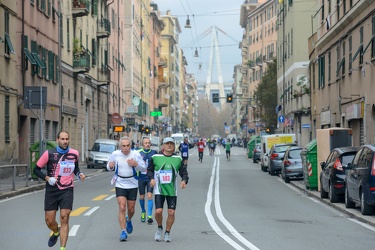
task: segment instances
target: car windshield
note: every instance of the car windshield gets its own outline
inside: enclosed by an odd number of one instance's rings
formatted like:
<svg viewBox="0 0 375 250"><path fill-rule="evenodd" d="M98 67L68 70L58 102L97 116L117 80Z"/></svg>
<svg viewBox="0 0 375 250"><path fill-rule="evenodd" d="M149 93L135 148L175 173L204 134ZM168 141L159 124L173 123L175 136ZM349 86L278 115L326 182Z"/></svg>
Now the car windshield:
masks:
<svg viewBox="0 0 375 250"><path fill-rule="evenodd" d="M92 151L102 152L111 153L116 150L116 146L112 144L95 143L92 149Z"/></svg>
<svg viewBox="0 0 375 250"><path fill-rule="evenodd" d="M291 150L290 149L288 158L293 159L300 159L301 157L301 151L303 150L299 149L296 149L298 150Z"/></svg>
<svg viewBox="0 0 375 250"><path fill-rule="evenodd" d="M348 165L346 164L351 163L355 155L355 151L353 154L349 155L344 155L341 157L342 165Z"/></svg>
<svg viewBox="0 0 375 250"><path fill-rule="evenodd" d="M153 137L155 138L151 138L151 146L159 146L159 138L157 137Z"/></svg>
<svg viewBox="0 0 375 250"><path fill-rule="evenodd" d="M278 146L274 148L274 152L277 153L282 153L286 151L290 146Z"/></svg>

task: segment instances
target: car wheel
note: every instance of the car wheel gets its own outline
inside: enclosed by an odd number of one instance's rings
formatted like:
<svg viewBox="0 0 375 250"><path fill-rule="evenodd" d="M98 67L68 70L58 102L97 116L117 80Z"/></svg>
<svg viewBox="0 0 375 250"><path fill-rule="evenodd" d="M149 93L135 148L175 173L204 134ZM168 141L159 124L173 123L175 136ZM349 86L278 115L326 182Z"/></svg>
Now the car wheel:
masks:
<svg viewBox="0 0 375 250"><path fill-rule="evenodd" d="M339 199L337 194L335 192L333 185L332 186L330 182L329 187L329 199L331 203L337 203Z"/></svg>
<svg viewBox="0 0 375 250"><path fill-rule="evenodd" d="M361 208L361 213L364 215L372 215L373 211L373 207L367 204L365 198L364 192L362 190L361 195L361 200L360 204Z"/></svg>
<svg viewBox="0 0 375 250"><path fill-rule="evenodd" d="M285 177L284 179L285 183L290 183L290 178L289 177Z"/></svg>
<svg viewBox="0 0 375 250"><path fill-rule="evenodd" d="M322 184L320 184L320 198L328 198L328 194L323 188ZM320 181L321 183L323 182L321 181Z"/></svg>
<svg viewBox="0 0 375 250"><path fill-rule="evenodd" d="M348 208L355 208L355 203L352 201L351 201L349 196L347 187L345 185L345 207Z"/></svg>

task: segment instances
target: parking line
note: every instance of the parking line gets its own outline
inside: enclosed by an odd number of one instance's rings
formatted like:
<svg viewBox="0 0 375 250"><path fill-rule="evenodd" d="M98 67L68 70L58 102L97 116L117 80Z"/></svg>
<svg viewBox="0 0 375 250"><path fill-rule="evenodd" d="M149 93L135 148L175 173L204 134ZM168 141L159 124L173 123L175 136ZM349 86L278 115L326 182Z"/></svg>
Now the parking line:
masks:
<svg viewBox="0 0 375 250"><path fill-rule="evenodd" d="M95 206L97 207L94 207L88 211L88 212L83 215L85 216L89 216L93 213L98 209L99 209L99 206Z"/></svg>
<svg viewBox="0 0 375 250"><path fill-rule="evenodd" d="M72 236L76 236L78 230L80 226L81 225L73 225L70 230L69 233L69 235L67 236L71 237Z"/></svg>
<svg viewBox="0 0 375 250"><path fill-rule="evenodd" d="M70 216L78 216L80 215L85 211L91 207L81 207L71 212Z"/></svg>
<svg viewBox="0 0 375 250"><path fill-rule="evenodd" d="M102 200L108 196L109 195L100 195L96 197L92 200L94 201L97 201Z"/></svg>

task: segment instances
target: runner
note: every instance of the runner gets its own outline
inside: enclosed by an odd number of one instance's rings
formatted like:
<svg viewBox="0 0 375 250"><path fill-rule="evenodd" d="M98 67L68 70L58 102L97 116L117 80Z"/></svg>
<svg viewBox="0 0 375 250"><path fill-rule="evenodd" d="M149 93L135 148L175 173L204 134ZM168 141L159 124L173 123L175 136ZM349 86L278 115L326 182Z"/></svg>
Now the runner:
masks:
<svg viewBox="0 0 375 250"><path fill-rule="evenodd" d="M40 178L46 181L44 208L45 212L45 221L48 227L52 232L47 245L52 248L56 243L60 236L60 250L65 250L68 238L70 213L73 206L73 196L74 176L83 181L85 180L85 175L79 171L79 152L76 150L69 147L69 134L65 131L60 131L57 136L56 140L58 144L57 148L46 150L36 164L33 173ZM56 213L60 207L60 222L61 226L59 228L56 218ZM45 174L40 170L46 166L47 168L47 174Z"/></svg>
<svg viewBox="0 0 375 250"><path fill-rule="evenodd" d="M147 201L148 215L147 220L148 224L152 224L153 222L152 215L153 205L153 201L152 197L153 189L150 185L150 181L147 175L147 170L138 173L138 187L140 196L139 201L141 208L141 221L144 222L146 221L145 198L145 192L147 188L147 193L148 203ZM150 149L151 145L151 141L149 137L144 137L142 141L142 147L144 147L138 151L141 155L145 163L145 166L148 167L150 161L152 156L157 153L157 151Z"/></svg>
<svg viewBox="0 0 375 250"><path fill-rule="evenodd" d="M115 186L119 210L118 217L121 230L120 237L120 241L126 241L129 233L130 235L133 230L132 219L134 212L138 189L137 171L146 171L146 166L139 152L131 149L131 139L128 137L122 137L119 142L120 143L121 151L116 151L112 154L108 164L110 170L114 170L115 173L110 183Z"/></svg>
<svg viewBox="0 0 375 250"><path fill-rule="evenodd" d="M152 156L147 172L150 182L151 187L155 187L154 191L155 193L155 218L158 224L158 228L154 238L157 241L161 241L163 229L163 206L165 201L167 202L168 210L168 217L166 221L166 230L164 234L164 242L170 242L171 240L170 232L175 219L175 211L177 203L177 187L176 183L177 173L181 176L182 180L180 183L180 188L185 189L189 179L186 165L184 165L180 156L173 155L175 148L175 143L172 137L166 137L163 142L163 146L164 150L163 154L156 154Z"/></svg>
<svg viewBox="0 0 375 250"><path fill-rule="evenodd" d="M226 145L225 143L226 153L226 157L229 162L230 160L231 146L230 139L228 139Z"/></svg>
<svg viewBox="0 0 375 250"><path fill-rule="evenodd" d="M199 157L199 161L202 163L204 151L205 146L202 138L201 138L197 145L198 145L198 151Z"/></svg>

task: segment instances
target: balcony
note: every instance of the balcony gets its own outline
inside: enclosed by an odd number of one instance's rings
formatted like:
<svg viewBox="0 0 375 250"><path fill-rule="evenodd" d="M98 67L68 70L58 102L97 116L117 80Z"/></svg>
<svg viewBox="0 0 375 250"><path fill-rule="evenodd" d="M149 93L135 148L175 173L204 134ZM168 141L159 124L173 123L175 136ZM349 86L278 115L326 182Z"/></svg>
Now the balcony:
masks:
<svg viewBox="0 0 375 250"><path fill-rule="evenodd" d="M158 80L159 82L158 87L160 88L164 88L168 86L167 80L166 77L162 76L158 76Z"/></svg>
<svg viewBox="0 0 375 250"><path fill-rule="evenodd" d="M76 73L86 73L90 71L90 60L91 58L87 51L86 53L85 51L79 54L75 55L73 59L73 72Z"/></svg>
<svg viewBox="0 0 375 250"><path fill-rule="evenodd" d="M72 0L72 14L74 18L77 17L87 16L90 12L91 6L91 1L89 0Z"/></svg>
<svg viewBox="0 0 375 250"><path fill-rule="evenodd" d="M111 33L111 24L109 20L104 18L102 18L97 20L97 37L98 39L103 38L109 37Z"/></svg>
<svg viewBox="0 0 375 250"><path fill-rule="evenodd" d="M103 65L99 70L98 77L98 79L97 79L99 83L109 83L111 80L111 73L110 69L106 66Z"/></svg>
<svg viewBox="0 0 375 250"><path fill-rule="evenodd" d="M168 107L168 101L164 99L163 100L159 99L159 101L158 105L159 109L164 107Z"/></svg>
<svg viewBox="0 0 375 250"><path fill-rule="evenodd" d="M160 67L165 68L167 67L167 59L163 57L160 57L159 59L158 66L162 66Z"/></svg>

